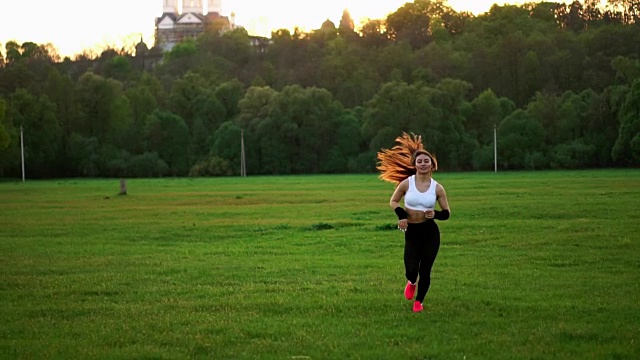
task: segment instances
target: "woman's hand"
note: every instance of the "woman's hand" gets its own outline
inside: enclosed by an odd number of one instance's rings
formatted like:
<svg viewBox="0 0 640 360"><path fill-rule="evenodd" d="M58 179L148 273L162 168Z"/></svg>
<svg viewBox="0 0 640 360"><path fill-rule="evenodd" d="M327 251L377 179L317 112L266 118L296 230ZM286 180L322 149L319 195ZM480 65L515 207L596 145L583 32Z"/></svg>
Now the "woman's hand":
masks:
<svg viewBox="0 0 640 360"><path fill-rule="evenodd" d="M404 232L405 231L407 230L408 225L408 221L407 219L403 219L398 221L398 229Z"/></svg>
<svg viewBox="0 0 640 360"><path fill-rule="evenodd" d="M429 209L425 211L424 210L425 218L428 219L433 219L435 215L435 211L433 209Z"/></svg>

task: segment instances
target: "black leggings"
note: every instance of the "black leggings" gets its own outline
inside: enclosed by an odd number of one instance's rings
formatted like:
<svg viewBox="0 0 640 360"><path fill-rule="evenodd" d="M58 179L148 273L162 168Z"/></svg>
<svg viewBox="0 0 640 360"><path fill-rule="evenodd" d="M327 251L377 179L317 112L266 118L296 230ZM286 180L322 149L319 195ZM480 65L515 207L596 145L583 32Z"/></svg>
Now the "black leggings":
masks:
<svg viewBox="0 0 640 360"><path fill-rule="evenodd" d="M440 246L440 233L437 224L432 219L428 221L416 224L409 223L405 236L404 262L406 273L406 278L414 284L419 278L417 290L416 301L423 302L430 286L430 274Z"/></svg>

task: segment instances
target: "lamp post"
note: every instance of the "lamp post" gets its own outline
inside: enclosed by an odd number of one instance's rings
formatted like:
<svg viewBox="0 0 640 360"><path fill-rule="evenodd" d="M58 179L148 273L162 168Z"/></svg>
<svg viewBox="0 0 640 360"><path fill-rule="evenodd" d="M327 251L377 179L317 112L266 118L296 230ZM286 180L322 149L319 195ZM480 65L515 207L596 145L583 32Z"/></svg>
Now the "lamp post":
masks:
<svg viewBox="0 0 640 360"><path fill-rule="evenodd" d="M497 130L495 122L494 125L493 130L494 140L494 172L497 172Z"/></svg>
<svg viewBox="0 0 640 360"><path fill-rule="evenodd" d="M22 174L22 182L25 182L25 169L24 150L24 145L23 132L23 128L21 124L20 126L20 130L21 148L21 154Z"/></svg>
<svg viewBox="0 0 640 360"><path fill-rule="evenodd" d="M244 138L243 134L244 132L245 131L241 130L241 163L240 176L242 177L246 177L246 168L245 157L244 142Z"/></svg>

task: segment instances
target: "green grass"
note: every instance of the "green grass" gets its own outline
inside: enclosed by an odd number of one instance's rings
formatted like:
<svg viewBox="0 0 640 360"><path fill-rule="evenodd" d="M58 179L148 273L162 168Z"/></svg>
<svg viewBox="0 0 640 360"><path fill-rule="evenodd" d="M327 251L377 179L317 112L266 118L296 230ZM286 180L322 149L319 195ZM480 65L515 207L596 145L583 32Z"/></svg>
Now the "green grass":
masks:
<svg viewBox="0 0 640 360"><path fill-rule="evenodd" d="M119 180L66 180L0 184L0 358L9 359L453 359L640 359L640 170L599 170L566 172L440 173L435 177L445 186L452 210L451 220L440 223L442 242L424 312L415 315L401 293L405 283L402 260L403 236L395 227L395 215L387 204L394 187L370 175L128 180L128 196L118 196Z"/></svg>

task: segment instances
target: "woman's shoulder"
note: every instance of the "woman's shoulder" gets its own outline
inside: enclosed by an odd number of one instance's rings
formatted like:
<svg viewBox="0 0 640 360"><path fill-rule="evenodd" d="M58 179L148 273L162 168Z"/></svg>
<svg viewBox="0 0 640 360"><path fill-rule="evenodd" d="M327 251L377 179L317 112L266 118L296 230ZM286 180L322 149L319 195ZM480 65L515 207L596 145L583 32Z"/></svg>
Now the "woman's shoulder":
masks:
<svg viewBox="0 0 640 360"><path fill-rule="evenodd" d="M398 185L398 187L400 187L404 189L408 189L411 176L410 176L401 181Z"/></svg>

